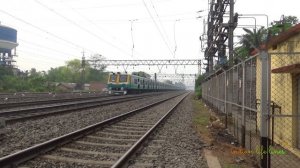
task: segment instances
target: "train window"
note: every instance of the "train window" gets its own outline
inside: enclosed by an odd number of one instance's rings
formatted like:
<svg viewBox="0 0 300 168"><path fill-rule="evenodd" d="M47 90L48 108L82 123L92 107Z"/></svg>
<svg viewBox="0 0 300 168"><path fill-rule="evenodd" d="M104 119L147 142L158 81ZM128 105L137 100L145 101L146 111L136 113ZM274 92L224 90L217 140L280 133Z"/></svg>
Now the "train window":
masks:
<svg viewBox="0 0 300 168"><path fill-rule="evenodd" d="M110 76L110 80L108 81L113 82L117 81L116 80L116 76L117 77L115 74L111 74Z"/></svg>
<svg viewBox="0 0 300 168"><path fill-rule="evenodd" d="M127 76L129 75L120 75L119 80L119 82L127 82Z"/></svg>
<svg viewBox="0 0 300 168"><path fill-rule="evenodd" d="M138 79L134 79L134 84L138 84Z"/></svg>

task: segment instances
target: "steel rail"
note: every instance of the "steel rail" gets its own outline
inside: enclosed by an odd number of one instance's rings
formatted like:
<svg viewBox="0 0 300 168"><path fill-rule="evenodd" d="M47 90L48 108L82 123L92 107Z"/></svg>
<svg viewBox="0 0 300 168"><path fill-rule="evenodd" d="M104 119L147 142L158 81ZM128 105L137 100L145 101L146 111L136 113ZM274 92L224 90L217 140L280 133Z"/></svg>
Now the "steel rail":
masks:
<svg viewBox="0 0 300 168"><path fill-rule="evenodd" d="M137 98L150 97L155 95L140 95L138 96L134 96L126 97L128 96L122 97L105 99L95 100L90 100L79 102L71 102L63 104L47 105L47 106L28 108L24 109L10 110L0 112L0 117L5 117L10 115L14 115L22 113L22 114L27 113L31 113L38 112L41 110L46 110L59 108L73 106L77 106L84 105L88 103L101 103L110 101L115 100L122 100L130 98Z"/></svg>
<svg viewBox="0 0 300 168"><path fill-rule="evenodd" d="M2 94L0 92L0 100L5 100L5 98L8 98L9 100L24 99L34 99L42 97L47 98L51 98L54 94L57 97L62 97L67 96L65 97L75 96L73 97L80 96L86 96L99 95L103 95L103 93L99 92L87 93L89 92L76 93L78 92L60 93L51 93L51 94L47 92L47 93L42 94L28 93L19 93L13 94L15 93L5 94L6 93Z"/></svg>
<svg viewBox="0 0 300 168"><path fill-rule="evenodd" d="M152 126L150 130L149 130L133 145L130 149L126 151L126 153L122 156L120 158L111 168L117 168L124 167L125 164L128 164L128 161L138 149L140 149L143 144L147 139L166 119L176 108L187 96L190 92L189 92L175 105L158 121L156 122L154 126Z"/></svg>
<svg viewBox="0 0 300 168"><path fill-rule="evenodd" d="M34 105L43 105L55 103L68 102L76 101L87 100L101 98L111 97L112 96L98 95L96 96L83 97L69 98L56 99L42 100L32 101L16 102L4 103L0 104L0 109L2 109L14 107L22 107ZM37 98L36 96L35 98Z"/></svg>
<svg viewBox="0 0 300 168"><path fill-rule="evenodd" d="M0 93L0 97L3 96L12 96L24 94L27 95L48 95L49 93L49 92L17 92L11 93L5 92L7 93ZM58 93L54 92L50 92L51 93L60 94L60 95L75 94L88 94L92 93L97 94L102 92L100 91L83 91L79 92L56 92Z"/></svg>
<svg viewBox="0 0 300 168"><path fill-rule="evenodd" d="M72 112L80 110L84 110L86 109L93 108L101 106L109 105L117 103L121 103L129 101L136 100L147 97L156 96L154 95L149 95L145 96L144 94L144 97L129 97L119 100L121 99L112 99L108 101L105 101L99 102L96 104L85 105L72 107L67 109L63 109L50 112L45 112L37 113L39 112L29 113L24 113L30 115L25 115L25 116L21 114L20 116L14 115L16 116L12 116L2 117L4 118L6 123L9 124L17 122L26 120L27 119L35 119L37 118L60 114L60 115L65 113Z"/></svg>
<svg viewBox="0 0 300 168"><path fill-rule="evenodd" d="M130 98L119 100L120 99L115 100L115 99L105 102L101 102L97 104L88 105L77 107L75 107L67 109L63 109L52 112L44 112L30 115L26 116L22 116L18 117L13 116L13 118L6 118L5 121L8 125L9 124L16 122L21 121L28 119L34 119L38 118L43 117L60 114L69 113L67 112L72 112L80 110L84 110L89 108L93 108L106 105L110 105L112 104L125 102L135 100L141 99L141 97L130 97ZM32 113L27 113L30 114ZM148 97L147 95L146 97Z"/></svg>
<svg viewBox="0 0 300 168"><path fill-rule="evenodd" d="M138 112L145 110L162 103L178 96L182 95L182 93L179 94L156 102L134 110L119 115L105 120L89 126L56 138L47 141L28 148L12 154L0 158L0 167L3 168L13 168L24 162L34 158L35 157L42 154L52 150L59 146L69 143L85 136L94 132L99 128L108 125L126 118Z"/></svg>

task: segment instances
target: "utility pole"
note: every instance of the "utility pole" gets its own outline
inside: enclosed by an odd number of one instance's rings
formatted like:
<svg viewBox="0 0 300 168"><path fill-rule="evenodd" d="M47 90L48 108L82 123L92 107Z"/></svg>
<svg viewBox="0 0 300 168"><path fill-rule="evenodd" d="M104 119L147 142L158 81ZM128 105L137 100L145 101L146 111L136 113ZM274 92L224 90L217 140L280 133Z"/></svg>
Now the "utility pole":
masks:
<svg viewBox="0 0 300 168"><path fill-rule="evenodd" d="M85 53L83 50L82 54L84 55L82 55L81 70L81 89L84 90L85 78L85 58L84 53Z"/></svg>
<svg viewBox="0 0 300 168"><path fill-rule="evenodd" d="M208 16L207 42L207 47L205 50L205 57L207 64L206 72L212 72L214 68L214 57L218 57L218 63L222 67L226 66L227 59L226 55L226 51L227 45L226 47L225 43L228 38L229 60L229 66L233 66L233 32L237 25L238 14L234 14L234 0L210 0L210 10ZM229 7L229 11L230 15L228 23L223 23L224 14Z"/></svg>
<svg viewBox="0 0 300 168"><path fill-rule="evenodd" d="M215 19L214 14L215 14L214 7L215 3L214 0L211 0L210 10L208 16L208 21L207 38L207 48L205 50L205 58L207 61L207 67L206 72L211 72L213 69L213 59L214 53L212 53L213 44L214 38L214 27L215 27L214 23Z"/></svg>
<svg viewBox="0 0 300 168"><path fill-rule="evenodd" d="M229 28L228 41L229 57L229 66L232 66L233 64L233 32L235 28L234 23L235 25L234 20L234 0L229 0L230 5L230 9L229 16L230 17L229 22Z"/></svg>
<svg viewBox="0 0 300 168"><path fill-rule="evenodd" d="M137 21L139 19L132 19L134 20L129 20L131 23L131 31L132 45L132 57L133 57L135 45L134 44L133 31L133 22Z"/></svg>

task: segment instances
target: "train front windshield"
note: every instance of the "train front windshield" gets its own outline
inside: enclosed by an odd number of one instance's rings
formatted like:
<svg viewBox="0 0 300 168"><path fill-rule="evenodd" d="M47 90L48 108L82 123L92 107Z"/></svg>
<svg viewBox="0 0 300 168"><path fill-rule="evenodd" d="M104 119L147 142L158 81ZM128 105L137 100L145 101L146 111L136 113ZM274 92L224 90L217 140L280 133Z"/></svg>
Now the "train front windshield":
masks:
<svg viewBox="0 0 300 168"><path fill-rule="evenodd" d="M120 75L119 80L119 82L127 82L127 76L129 75Z"/></svg>
<svg viewBox="0 0 300 168"><path fill-rule="evenodd" d="M113 74L110 75L110 80L108 81L112 82L116 82L117 75Z"/></svg>

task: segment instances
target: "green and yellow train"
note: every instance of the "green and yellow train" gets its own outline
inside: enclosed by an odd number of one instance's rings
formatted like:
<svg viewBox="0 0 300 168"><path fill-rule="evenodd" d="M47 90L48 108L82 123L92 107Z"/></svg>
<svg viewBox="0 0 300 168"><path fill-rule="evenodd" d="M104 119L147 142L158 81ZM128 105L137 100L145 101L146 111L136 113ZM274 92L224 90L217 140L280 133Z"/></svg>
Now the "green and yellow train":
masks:
<svg viewBox="0 0 300 168"><path fill-rule="evenodd" d="M107 86L109 95L110 94L123 94L125 95L131 93L153 92L156 91L168 91L178 90L182 90L186 89L182 86L179 86L171 84L160 82L147 78L135 75L131 75L126 73L110 73L108 77L108 81Z"/></svg>

